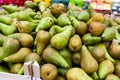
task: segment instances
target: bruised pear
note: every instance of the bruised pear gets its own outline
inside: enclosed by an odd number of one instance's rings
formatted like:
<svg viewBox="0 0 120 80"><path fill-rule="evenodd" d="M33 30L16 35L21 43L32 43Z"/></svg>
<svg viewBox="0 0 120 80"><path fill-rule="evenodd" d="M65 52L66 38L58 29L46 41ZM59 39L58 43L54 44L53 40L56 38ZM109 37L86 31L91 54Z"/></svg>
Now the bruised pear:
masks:
<svg viewBox="0 0 120 80"><path fill-rule="evenodd" d="M49 32L42 30L41 30L37 33L36 38L37 47L36 45L37 50L37 52L40 56L41 54L50 41L50 36Z"/></svg>
<svg viewBox="0 0 120 80"><path fill-rule="evenodd" d="M76 52L80 51L81 47L82 47L82 43L81 39L79 35L76 34L74 35L70 38L68 45L68 47L72 52Z"/></svg>
<svg viewBox="0 0 120 80"><path fill-rule="evenodd" d="M92 22L89 27L89 30L91 34L97 36L101 35L105 28L104 24L103 24L99 22Z"/></svg>
<svg viewBox="0 0 120 80"><path fill-rule="evenodd" d="M41 66L40 73L43 80L53 80L57 77L58 73L56 66L52 64L48 63L47 63L45 64L44 64Z"/></svg>

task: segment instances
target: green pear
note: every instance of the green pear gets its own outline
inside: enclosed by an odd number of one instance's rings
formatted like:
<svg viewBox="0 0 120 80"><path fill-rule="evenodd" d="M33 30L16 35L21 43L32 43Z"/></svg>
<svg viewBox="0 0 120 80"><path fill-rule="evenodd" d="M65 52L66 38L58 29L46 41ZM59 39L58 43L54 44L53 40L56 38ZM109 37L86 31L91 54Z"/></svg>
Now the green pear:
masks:
<svg viewBox="0 0 120 80"><path fill-rule="evenodd" d="M8 72L10 72L8 68L2 65L0 65L0 72L10 73Z"/></svg>
<svg viewBox="0 0 120 80"><path fill-rule="evenodd" d="M90 16L88 12L84 10L80 11L80 13L78 15L77 19L81 21L85 21L85 22L89 20Z"/></svg>
<svg viewBox="0 0 120 80"><path fill-rule="evenodd" d="M5 15L9 14L5 9L1 9L0 11L0 15Z"/></svg>
<svg viewBox="0 0 120 80"><path fill-rule="evenodd" d="M27 33L13 33L15 34L8 35L8 37L16 39L20 42L21 46L28 47L32 47L34 42L34 40L32 36L33 35L31 35Z"/></svg>
<svg viewBox="0 0 120 80"><path fill-rule="evenodd" d="M96 15L97 12L91 7L93 6L88 6L88 11L90 15L90 17L94 17L92 16Z"/></svg>
<svg viewBox="0 0 120 80"><path fill-rule="evenodd" d="M74 28L70 25L66 25L69 27L62 32L57 34L52 37L50 42L52 47L53 47L60 50L61 49L65 48L67 46L69 39L71 36L73 32L72 32Z"/></svg>
<svg viewBox="0 0 120 80"><path fill-rule="evenodd" d="M120 78L114 74L110 74L106 76L105 80L120 80Z"/></svg>
<svg viewBox="0 0 120 80"><path fill-rule="evenodd" d="M2 8L5 10L9 13L12 13L20 11L19 10L18 6L12 5L2 5Z"/></svg>
<svg viewBox="0 0 120 80"><path fill-rule="evenodd" d="M69 65L71 68L72 66L72 55L71 51L67 48L63 48L65 49L60 50L60 55L62 55L62 56L66 61Z"/></svg>
<svg viewBox="0 0 120 80"><path fill-rule="evenodd" d="M44 4L46 3L42 1L40 2L39 2L38 6L39 10L43 13L47 8L46 4Z"/></svg>
<svg viewBox="0 0 120 80"><path fill-rule="evenodd" d="M114 70L115 75L117 75L120 79L120 62L118 62L114 64L115 72Z"/></svg>
<svg viewBox="0 0 120 80"><path fill-rule="evenodd" d="M109 18L106 14L105 18L104 23L106 27L109 27L111 25L110 20L110 16Z"/></svg>
<svg viewBox="0 0 120 80"><path fill-rule="evenodd" d="M57 50L50 46L46 48L45 48L42 54L42 56L45 62L48 62L56 65L57 66L63 67L66 68L70 67L68 63L66 61L62 56L61 54L60 56L60 54ZM51 57L51 55L52 55L52 56Z"/></svg>
<svg viewBox="0 0 120 80"><path fill-rule="evenodd" d="M6 24L11 24L12 22L12 18L8 17L10 16L5 15L1 15L0 18L0 22Z"/></svg>
<svg viewBox="0 0 120 80"><path fill-rule="evenodd" d="M42 13L42 17L51 17L54 21L55 23L57 19L54 17L50 10L51 9L48 9Z"/></svg>
<svg viewBox="0 0 120 80"><path fill-rule="evenodd" d="M20 23L16 18L12 20L14 21L10 24L13 26L17 28L19 27Z"/></svg>
<svg viewBox="0 0 120 80"><path fill-rule="evenodd" d="M44 49L46 48L50 41L50 37L51 39L49 32L42 30L41 30L37 33L36 37L37 47L36 45L37 50L37 54L41 55Z"/></svg>
<svg viewBox="0 0 120 80"><path fill-rule="evenodd" d="M77 53L73 53L72 58L73 63L76 65L80 66L81 59L80 52L75 52Z"/></svg>
<svg viewBox="0 0 120 80"><path fill-rule="evenodd" d="M113 20L118 24L120 24L120 18L118 17L117 17Z"/></svg>
<svg viewBox="0 0 120 80"><path fill-rule="evenodd" d="M32 8L32 9L37 7L37 3L36 3L32 1L25 1L24 3L24 7L28 8Z"/></svg>
<svg viewBox="0 0 120 80"><path fill-rule="evenodd" d="M114 63L115 62L114 58L112 58L108 52L106 45L104 43L101 43L97 44L94 46L100 48L98 49L102 48L103 51L104 49L105 54L105 58L109 60Z"/></svg>
<svg viewBox="0 0 120 80"><path fill-rule="evenodd" d="M110 28L105 28L105 29L102 34L102 36L101 36L103 41L113 41L111 40L115 39L116 35L115 31L113 27L108 27Z"/></svg>
<svg viewBox="0 0 120 80"><path fill-rule="evenodd" d="M32 18L35 18L33 17L37 14L34 10L27 8L28 9L24 9L24 13L25 11L28 15L29 16Z"/></svg>
<svg viewBox="0 0 120 80"><path fill-rule="evenodd" d="M0 29L4 35L8 35L12 34L17 31L17 28L11 25L3 24L5 23L0 23Z"/></svg>
<svg viewBox="0 0 120 80"><path fill-rule="evenodd" d="M29 54L25 57L24 62L32 61L32 62L36 61L40 64L42 59L41 58L37 53L33 52Z"/></svg>
<svg viewBox="0 0 120 80"><path fill-rule="evenodd" d="M74 0L71 0L69 4L68 5L68 10L70 10L81 11L83 9L79 7L74 4L75 3ZM72 2L74 3L71 3Z"/></svg>
<svg viewBox="0 0 120 80"><path fill-rule="evenodd" d="M2 34L0 32L0 46L2 46L4 41L7 37L6 37Z"/></svg>
<svg viewBox="0 0 120 80"><path fill-rule="evenodd" d="M77 68L71 68L67 71L66 76L67 80L93 80L83 69L79 68L75 67Z"/></svg>
<svg viewBox="0 0 120 80"><path fill-rule="evenodd" d="M97 71L93 73L90 75L94 80L100 80L99 77L97 73Z"/></svg>
<svg viewBox="0 0 120 80"><path fill-rule="evenodd" d="M68 47L72 52L76 52L80 51L80 50L82 46L82 41L79 35L76 34L74 35L70 38L68 45Z"/></svg>
<svg viewBox="0 0 120 80"><path fill-rule="evenodd" d="M80 64L82 69L87 73L92 73L97 71L98 69L98 64L94 57L92 55L89 51L85 45L82 45L81 52L80 51L81 59L81 63Z"/></svg>
<svg viewBox="0 0 120 80"><path fill-rule="evenodd" d="M68 68L66 68L58 67L57 69L59 74L64 77L66 77L66 74L68 70Z"/></svg>
<svg viewBox="0 0 120 80"><path fill-rule="evenodd" d="M4 40L2 49L3 49L2 53L0 55L0 61L4 60L2 59L12 54L18 50L20 46L20 44L18 40L12 38L8 38Z"/></svg>
<svg viewBox="0 0 120 80"><path fill-rule="evenodd" d="M74 17L77 18L79 13L81 12L77 10L68 10L69 15Z"/></svg>
<svg viewBox="0 0 120 80"><path fill-rule="evenodd" d="M87 26L84 22L80 21L78 21L75 17L71 16L69 16L69 18L71 22L77 33L77 34L81 35L85 34L87 30Z"/></svg>
<svg viewBox="0 0 120 80"><path fill-rule="evenodd" d="M16 52L8 56L3 59L5 62L15 63L24 62L25 57L32 52L31 49L30 49L26 47L23 47L21 48Z"/></svg>
<svg viewBox="0 0 120 80"><path fill-rule="evenodd" d="M117 26L118 24L112 19L110 19L110 22L111 26Z"/></svg>
<svg viewBox="0 0 120 80"><path fill-rule="evenodd" d="M97 43L101 42L101 37L97 36L94 36L89 33L87 33L82 36L82 40L85 45L93 45Z"/></svg>
<svg viewBox="0 0 120 80"><path fill-rule="evenodd" d="M63 26L70 25L71 23L70 19L68 18L68 14L66 13L64 13L60 15L59 14L59 18L58 16L56 23L58 24L56 25Z"/></svg>
<svg viewBox="0 0 120 80"><path fill-rule="evenodd" d="M36 28L37 24L32 22L24 21L20 21L19 28L18 26L18 31L21 33L30 33Z"/></svg>
<svg viewBox="0 0 120 80"><path fill-rule="evenodd" d="M103 80L107 75L113 73L114 71L114 67L113 63L109 60L105 59L107 60L102 60L104 61L100 62L98 72L98 76L101 77L99 78Z"/></svg>
<svg viewBox="0 0 120 80"><path fill-rule="evenodd" d="M14 64L10 70L11 73L16 74L17 74L23 65L22 63L18 63Z"/></svg>
<svg viewBox="0 0 120 80"><path fill-rule="evenodd" d="M55 29L55 26L61 27L57 25L54 25L50 27L52 28L49 29L49 33L52 38L56 33L57 33Z"/></svg>
<svg viewBox="0 0 120 80"><path fill-rule="evenodd" d="M42 15L40 11L37 11L35 16L32 18L35 19L40 20L42 17Z"/></svg>
<svg viewBox="0 0 120 80"><path fill-rule="evenodd" d="M54 24L54 20L50 17L43 17L39 22L35 30L37 32L40 30L44 30L48 29Z"/></svg>
<svg viewBox="0 0 120 80"><path fill-rule="evenodd" d="M59 75L54 79L57 80L66 80L65 77L64 77L60 75Z"/></svg>

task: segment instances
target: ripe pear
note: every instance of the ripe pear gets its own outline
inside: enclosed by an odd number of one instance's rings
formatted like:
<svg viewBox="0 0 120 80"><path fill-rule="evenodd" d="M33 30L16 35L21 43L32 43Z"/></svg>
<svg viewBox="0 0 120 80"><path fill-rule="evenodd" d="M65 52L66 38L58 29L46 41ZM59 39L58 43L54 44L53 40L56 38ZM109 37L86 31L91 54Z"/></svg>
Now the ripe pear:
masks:
<svg viewBox="0 0 120 80"><path fill-rule="evenodd" d="M106 76L105 80L120 80L120 78L114 74L110 74Z"/></svg>
<svg viewBox="0 0 120 80"><path fill-rule="evenodd" d="M52 37L50 42L52 47L53 47L60 50L66 47L68 43L69 39L73 33L74 32L72 32L74 28L70 25L66 25L69 27L67 28L62 32L57 34Z"/></svg>
<svg viewBox="0 0 120 80"><path fill-rule="evenodd" d="M39 22L35 30L35 32L38 32L40 30L47 30L48 29L53 25L54 21L51 17L43 17Z"/></svg>
<svg viewBox="0 0 120 80"><path fill-rule="evenodd" d="M41 30L37 33L36 37L37 47L36 45L37 51L37 52L40 56L41 54L46 47L49 43L50 41L50 37L51 39L49 32L42 30Z"/></svg>
<svg viewBox="0 0 120 80"><path fill-rule="evenodd" d="M58 51L52 47L50 46L46 48L45 48L42 54L42 56L45 62L48 62L56 65L57 66L66 68L70 67L68 63L66 61L62 56L63 55L60 55L59 51ZM51 55L52 55L52 56L51 57Z"/></svg>
<svg viewBox="0 0 120 80"><path fill-rule="evenodd" d="M60 50L60 55L62 55L62 56L66 61L69 65L71 68L72 66L72 55L71 51L67 48L63 48L65 49Z"/></svg>
<svg viewBox="0 0 120 80"><path fill-rule="evenodd" d="M36 61L40 64L42 59L41 58L37 53L31 53L29 54L25 57L24 62L32 61L32 62Z"/></svg>
<svg viewBox="0 0 120 80"><path fill-rule="evenodd" d="M100 62L105 59L105 54L106 54L103 48L99 48L99 46L95 46L97 47L94 47L91 53L93 56L97 61L98 62Z"/></svg>
<svg viewBox="0 0 120 80"><path fill-rule="evenodd" d="M82 69L87 73L92 73L97 71L98 69L98 63L89 51L85 45L82 45L81 52L80 51L81 56L81 60L80 64Z"/></svg>
<svg viewBox="0 0 120 80"><path fill-rule="evenodd" d="M18 30L20 33L30 33L36 28L37 24L32 22L26 21L20 21L19 25Z"/></svg>
<svg viewBox="0 0 120 80"><path fill-rule="evenodd" d="M3 59L4 58L12 54L18 50L20 46L20 44L18 40L11 38L6 38L3 43L2 49L3 49L2 53L0 55L0 63Z"/></svg>
<svg viewBox="0 0 120 80"><path fill-rule="evenodd" d="M72 58L73 63L79 66L80 66L81 59L80 52L75 52L77 53L73 53Z"/></svg>
<svg viewBox="0 0 120 80"><path fill-rule="evenodd" d="M117 75L120 79L120 62L116 62L118 63L115 63L114 68L115 66L115 72L114 70L115 75Z"/></svg>
<svg viewBox="0 0 120 80"><path fill-rule="evenodd" d="M76 52L80 51L80 50L82 46L82 41L79 35L76 34L74 35L70 38L68 45L68 47L72 52Z"/></svg>
<svg viewBox="0 0 120 80"><path fill-rule="evenodd" d="M31 35L27 33L13 33L15 34L8 35L8 37L16 39L20 42L21 46L26 47L32 47L34 42L34 40L32 36L33 35Z"/></svg>
<svg viewBox="0 0 120 80"><path fill-rule="evenodd" d="M69 18L71 22L77 33L77 34L81 35L85 34L87 30L87 26L86 23L82 22L83 21L78 21L75 17L70 15Z"/></svg>
<svg viewBox="0 0 120 80"><path fill-rule="evenodd" d="M0 22L6 24L11 24L12 22L12 18L8 17L10 16L5 15L1 15L0 18Z"/></svg>
<svg viewBox="0 0 120 80"><path fill-rule="evenodd" d="M107 75L113 73L114 71L114 67L113 63L109 60L105 59L107 60L102 60L104 61L100 62L98 72L98 76L101 78L99 79L104 79Z"/></svg>
<svg viewBox="0 0 120 80"><path fill-rule="evenodd" d="M22 67L24 65L20 63L15 63L17 64L14 64L10 70L11 73L17 74Z"/></svg>
<svg viewBox="0 0 120 80"><path fill-rule="evenodd" d="M79 68L71 68L67 71L66 76L67 80L93 80L83 69Z"/></svg>
<svg viewBox="0 0 120 80"><path fill-rule="evenodd" d="M0 23L0 29L4 35L8 35L12 34L17 31L17 28L11 25L3 24L5 23Z"/></svg>
<svg viewBox="0 0 120 80"><path fill-rule="evenodd" d="M100 38L102 37L96 36L91 35L91 33L87 33L82 36L82 40L84 44L89 46L92 45L93 45L97 43L101 42L102 39Z"/></svg>
<svg viewBox="0 0 120 80"><path fill-rule="evenodd" d="M89 30L92 35L97 36L101 35L105 28L105 25L99 22L92 22L89 27Z"/></svg>
<svg viewBox="0 0 120 80"><path fill-rule="evenodd" d="M57 80L66 80L66 78L60 75L59 75L54 79Z"/></svg>
<svg viewBox="0 0 120 80"><path fill-rule="evenodd" d="M49 63L45 63L47 64L44 64L41 66L40 73L43 80L53 80L57 77L58 73L57 68L55 65Z"/></svg>
<svg viewBox="0 0 120 80"><path fill-rule="evenodd" d="M23 47L21 48L16 52L8 56L3 59L5 62L15 63L24 62L25 57L32 52L31 49L30 49L26 47Z"/></svg>
<svg viewBox="0 0 120 80"><path fill-rule="evenodd" d="M62 26L70 25L71 23L70 19L69 18L67 13L64 13L58 16L60 17L57 18L57 22L56 20L57 25Z"/></svg>

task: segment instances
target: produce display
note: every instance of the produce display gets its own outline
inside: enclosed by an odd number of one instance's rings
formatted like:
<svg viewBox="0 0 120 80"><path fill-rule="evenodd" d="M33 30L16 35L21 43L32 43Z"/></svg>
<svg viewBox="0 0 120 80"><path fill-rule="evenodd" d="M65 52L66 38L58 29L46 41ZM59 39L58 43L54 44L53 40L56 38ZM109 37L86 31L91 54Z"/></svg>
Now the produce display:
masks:
<svg viewBox="0 0 120 80"><path fill-rule="evenodd" d="M26 1L23 8L19 6L13 5L2 5L2 9L0 11L0 72L4 72L16 74L20 74L20 75L24 74L23 63L29 61L37 61L40 66L40 75L42 80L120 80L120 25L120 17L112 18L102 13L98 13L89 6L87 10L83 10L76 6L69 3L67 9L64 4L60 3L56 3L52 4L48 7L44 2L38 2Z"/></svg>

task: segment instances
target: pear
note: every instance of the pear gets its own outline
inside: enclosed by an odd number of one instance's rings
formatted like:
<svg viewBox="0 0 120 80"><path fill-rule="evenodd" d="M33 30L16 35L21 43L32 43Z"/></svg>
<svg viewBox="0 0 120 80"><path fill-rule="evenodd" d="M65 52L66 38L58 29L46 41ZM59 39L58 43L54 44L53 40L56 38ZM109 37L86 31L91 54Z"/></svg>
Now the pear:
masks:
<svg viewBox="0 0 120 80"><path fill-rule="evenodd" d="M80 21L79 21L73 16L69 16L69 18L71 22L77 33L77 34L81 35L85 34L87 30L87 26L84 22Z"/></svg>
<svg viewBox="0 0 120 80"><path fill-rule="evenodd" d="M16 17L15 20L14 18L11 24L13 26L17 28L19 27L20 23L17 19Z"/></svg>
<svg viewBox="0 0 120 80"><path fill-rule="evenodd" d="M37 7L37 3L36 3L32 1L25 1L24 3L24 7L28 8L32 8L32 9Z"/></svg>
<svg viewBox="0 0 120 80"><path fill-rule="evenodd" d="M77 53L73 53L72 58L73 63L79 66L80 66L81 59L80 52L75 52Z"/></svg>
<svg viewBox="0 0 120 80"><path fill-rule="evenodd" d="M85 45L82 45L81 52L80 51L81 55L81 60L80 64L82 69L87 73L92 73L97 71L98 69L98 64L94 57L93 57Z"/></svg>
<svg viewBox="0 0 120 80"><path fill-rule="evenodd" d="M85 45L90 45L88 46L93 45L97 43L101 42L101 37L97 36L94 36L90 34L92 33L87 33L82 36L82 40Z"/></svg>
<svg viewBox="0 0 120 80"><path fill-rule="evenodd" d="M110 17L106 15L105 18L104 23L106 27L109 27L111 25L110 21Z"/></svg>
<svg viewBox="0 0 120 80"><path fill-rule="evenodd" d="M100 43L98 44L97 44L94 46L100 48L98 49L102 48L103 51L104 49L105 54L105 58L109 60L114 63L115 61L115 59L111 57L109 53L108 52L106 45L104 43Z"/></svg>
<svg viewBox="0 0 120 80"><path fill-rule="evenodd" d="M116 34L114 28L112 27L108 27L107 29L106 27L102 34L102 36L101 36L103 41L113 41L111 40L115 39Z"/></svg>
<svg viewBox="0 0 120 80"><path fill-rule="evenodd" d="M60 50L60 55L62 55L62 56L66 61L69 65L71 68L72 66L72 55L71 51L67 48L63 48L65 49Z"/></svg>
<svg viewBox="0 0 120 80"><path fill-rule="evenodd" d="M45 2L42 1L38 3L38 6L39 10L43 13L47 8L47 4L46 6Z"/></svg>
<svg viewBox="0 0 120 80"><path fill-rule="evenodd" d="M18 50L20 46L20 44L18 40L12 38L8 38L4 40L2 49L3 49L2 53L0 55L0 61L4 60L2 59L12 54Z"/></svg>
<svg viewBox="0 0 120 80"><path fill-rule="evenodd" d="M44 30L48 29L54 24L54 20L50 17L43 17L39 22L35 30L37 32L40 30Z"/></svg>
<svg viewBox="0 0 120 80"><path fill-rule="evenodd" d="M7 37L0 33L0 46L2 46L4 41Z"/></svg>
<svg viewBox="0 0 120 80"><path fill-rule="evenodd" d="M53 80L57 77L58 73L57 68L55 65L49 63L45 63L47 64L44 64L41 66L40 73L43 80Z"/></svg>
<svg viewBox="0 0 120 80"><path fill-rule="evenodd" d="M66 68L70 67L68 63L66 61L62 56L61 54L60 56L60 54L57 50L50 46L46 48L45 48L42 54L42 56L45 62L48 62L56 65L57 66L58 66ZM52 55L52 56L51 57L51 55ZM57 56L57 57L56 58L56 56Z"/></svg>
<svg viewBox="0 0 120 80"><path fill-rule="evenodd" d="M74 17L77 18L79 13L81 12L77 10L70 10L72 9L68 10L69 15Z"/></svg>
<svg viewBox="0 0 120 80"><path fill-rule="evenodd" d="M88 75L83 69L79 68L71 68L67 71L66 76L67 80L94 80L89 76Z"/></svg>
<svg viewBox="0 0 120 80"><path fill-rule="evenodd" d="M97 71L93 73L90 75L94 80L100 80L99 77L97 73Z"/></svg>
<svg viewBox="0 0 120 80"><path fill-rule="evenodd" d="M0 72L10 73L8 72L10 72L8 68L2 65L0 65Z"/></svg>
<svg viewBox="0 0 120 80"><path fill-rule="evenodd" d="M83 9L79 7L75 5L74 6L74 1L72 0L73 2L72 4L70 0L70 3L68 5L68 10L70 10L81 11Z"/></svg>
<svg viewBox="0 0 120 80"><path fill-rule="evenodd" d="M117 17L113 20L118 24L120 24L120 18L118 17Z"/></svg>
<svg viewBox="0 0 120 80"><path fill-rule="evenodd" d="M85 22L89 20L90 16L88 12L84 10L80 11L80 13L78 15L77 19L81 21L85 21Z"/></svg>
<svg viewBox="0 0 120 80"><path fill-rule="evenodd" d="M110 74L106 76L105 80L120 80L120 78L117 76L113 74Z"/></svg>
<svg viewBox="0 0 120 80"><path fill-rule="evenodd" d="M118 24L112 19L110 19L110 22L111 26L117 26Z"/></svg>
<svg viewBox="0 0 120 80"><path fill-rule="evenodd" d="M68 45L68 47L72 52L76 52L80 51L80 50L82 46L82 41L79 35L76 34L74 35L70 38Z"/></svg>
<svg viewBox="0 0 120 80"><path fill-rule="evenodd" d="M92 16L96 15L97 11L96 13L96 10L93 9L92 6L88 6L88 11L90 15L90 17L94 17Z"/></svg>
<svg viewBox="0 0 120 80"><path fill-rule="evenodd" d="M92 22L89 27L89 30L92 35L97 36L101 35L105 28L105 25L99 22Z"/></svg>
<svg viewBox="0 0 120 80"><path fill-rule="evenodd" d="M36 28L37 24L32 22L24 21L20 21L19 28L18 26L18 31L21 33L30 33Z"/></svg>
<svg viewBox="0 0 120 80"><path fill-rule="evenodd" d="M107 60L102 60L104 61L100 62L98 72L98 76L101 77L99 78L103 80L107 75L113 73L114 71L114 67L113 63L109 60L105 59Z"/></svg>
<svg viewBox="0 0 120 80"><path fill-rule="evenodd" d="M105 58L105 54L106 54L103 48L100 48L99 46L95 46L97 47L94 47L91 53L93 56L97 61L98 62L100 62L104 60Z"/></svg>
<svg viewBox="0 0 120 80"><path fill-rule="evenodd" d="M115 70L114 72L115 74L116 75L120 78L120 62L117 62L117 64L116 62L114 66Z"/></svg>
<svg viewBox="0 0 120 80"><path fill-rule="evenodd" d="M55 3L50 6L50 11L51 11L53 15L58 16L63 13L65 9L65 5L62 3Z"/></svg>
<svg viewBox="0 0 120 80"><path fill-rule="evenodd" d="M18 6L12 5L2 5L2 8L5 10L9 13L12 13L20 11L19 10Z"/></svg>
<svg viewBox="0 0 120 80"><path fill-rule="evenodd" d="M54 79L57 80L66 80L65 77L64 77L60 75L59 75Z"/></svg>
<svg viewBox="0 0 120 80"><path fill-rule="evenodd" d="M11 25L3 24L5 23L0 23L0 29L4 35L8 35L12 34L17 31L17 28Z"/></svg>
<svg viewBox="0 0 120 80"><path fill-rule="evenodd" d="M108 50L111 56L115 59L120 59L120 53L119 55L120 51L120 45L118 44L110 44L109 49Z"/></svg>
<svg viewBox="0 0 120 80"><path fill-rule="evenodd" d="M31 47L33 45L34 41L33 37L29 34L27 33L13 33L15 34L8 35L8 37L16 39L20 42L21 46L27 47Z"/></svg>
<svg viewBox="0 0 120 80"><path fill-rule="evenodd" d="M66 77L66 74L69 68L64 68L58 67L57 69L59 74L64 77Z"/></svg>
<svg viewBox="0 0 120 80"><path fill-rule="evenodd" d="M16 52L4 58L5 63L6 62L15 63L24 62L25 57L32 52L31 49L30 49L26 47L23 47L21 48Z"/></svg>
<svg viewBox="0 0 120 80"><path fill-rule="evenodd" d="M6 24L11 24L12 22L12 18L8 17L10 16L5 15L1 15L0 18L0 22Z"/></svg>
<svg viewBox="0 0 120 80"><path fill-rule="evenodd" d="M42 30L41 30L37 33L36 37L37 47L36 45L37 50L37 54L41 55L41 54L46 47L49 43L50 41L50 37L51 39L49 32Z"/></svg>
<svg viewBox="0 0 120 80"><path fill-rule="evenodd" d="M56 23L58 24L56 25L63 26L70 25L71 23L71 22L68 17L68 14L66 13L62 13L64 14L59 15L59 18L58 16Z"/></svg>
<svg viewBox="0 0 120 80"><path fill-rule="evenodd" d="M37 11L35 17L34 15L33 19L40 20L42 17L42 15L40 11Z"/></svg>
<svg viewBox="0 0 120 80"><path fill-rule="evenodd" d="M51 17L54 21L55 23L57 19L54 17L50 10L51 9L48 9L42 13L42 17Z"/></svg>
<svg viewBox="0 0 120 80"><path fill-rule="evenodd" d="M71 36L73 32L71 31L73 31L73 27L70 25L66 25L69 27L62 32L57 34L52 37L50 42L52 47L53 47L60 50L61 49L65 48L67 46L69 39Z"/></svg>
<svg viewBox="0 0 120 80"><path fill-rule="evenodd" d="M42 59L41 58L37 53L31 53L29 54L25 57L24 62L32 61L32 62L36 61L40 64Z"/></svg>
<svg viewBox="0 0 120 80"><path fill-rule="evenodd" d="M17 74L23 65L21 63L18 63L14 64L10 70L11 73L16 74Z"/></svg>

